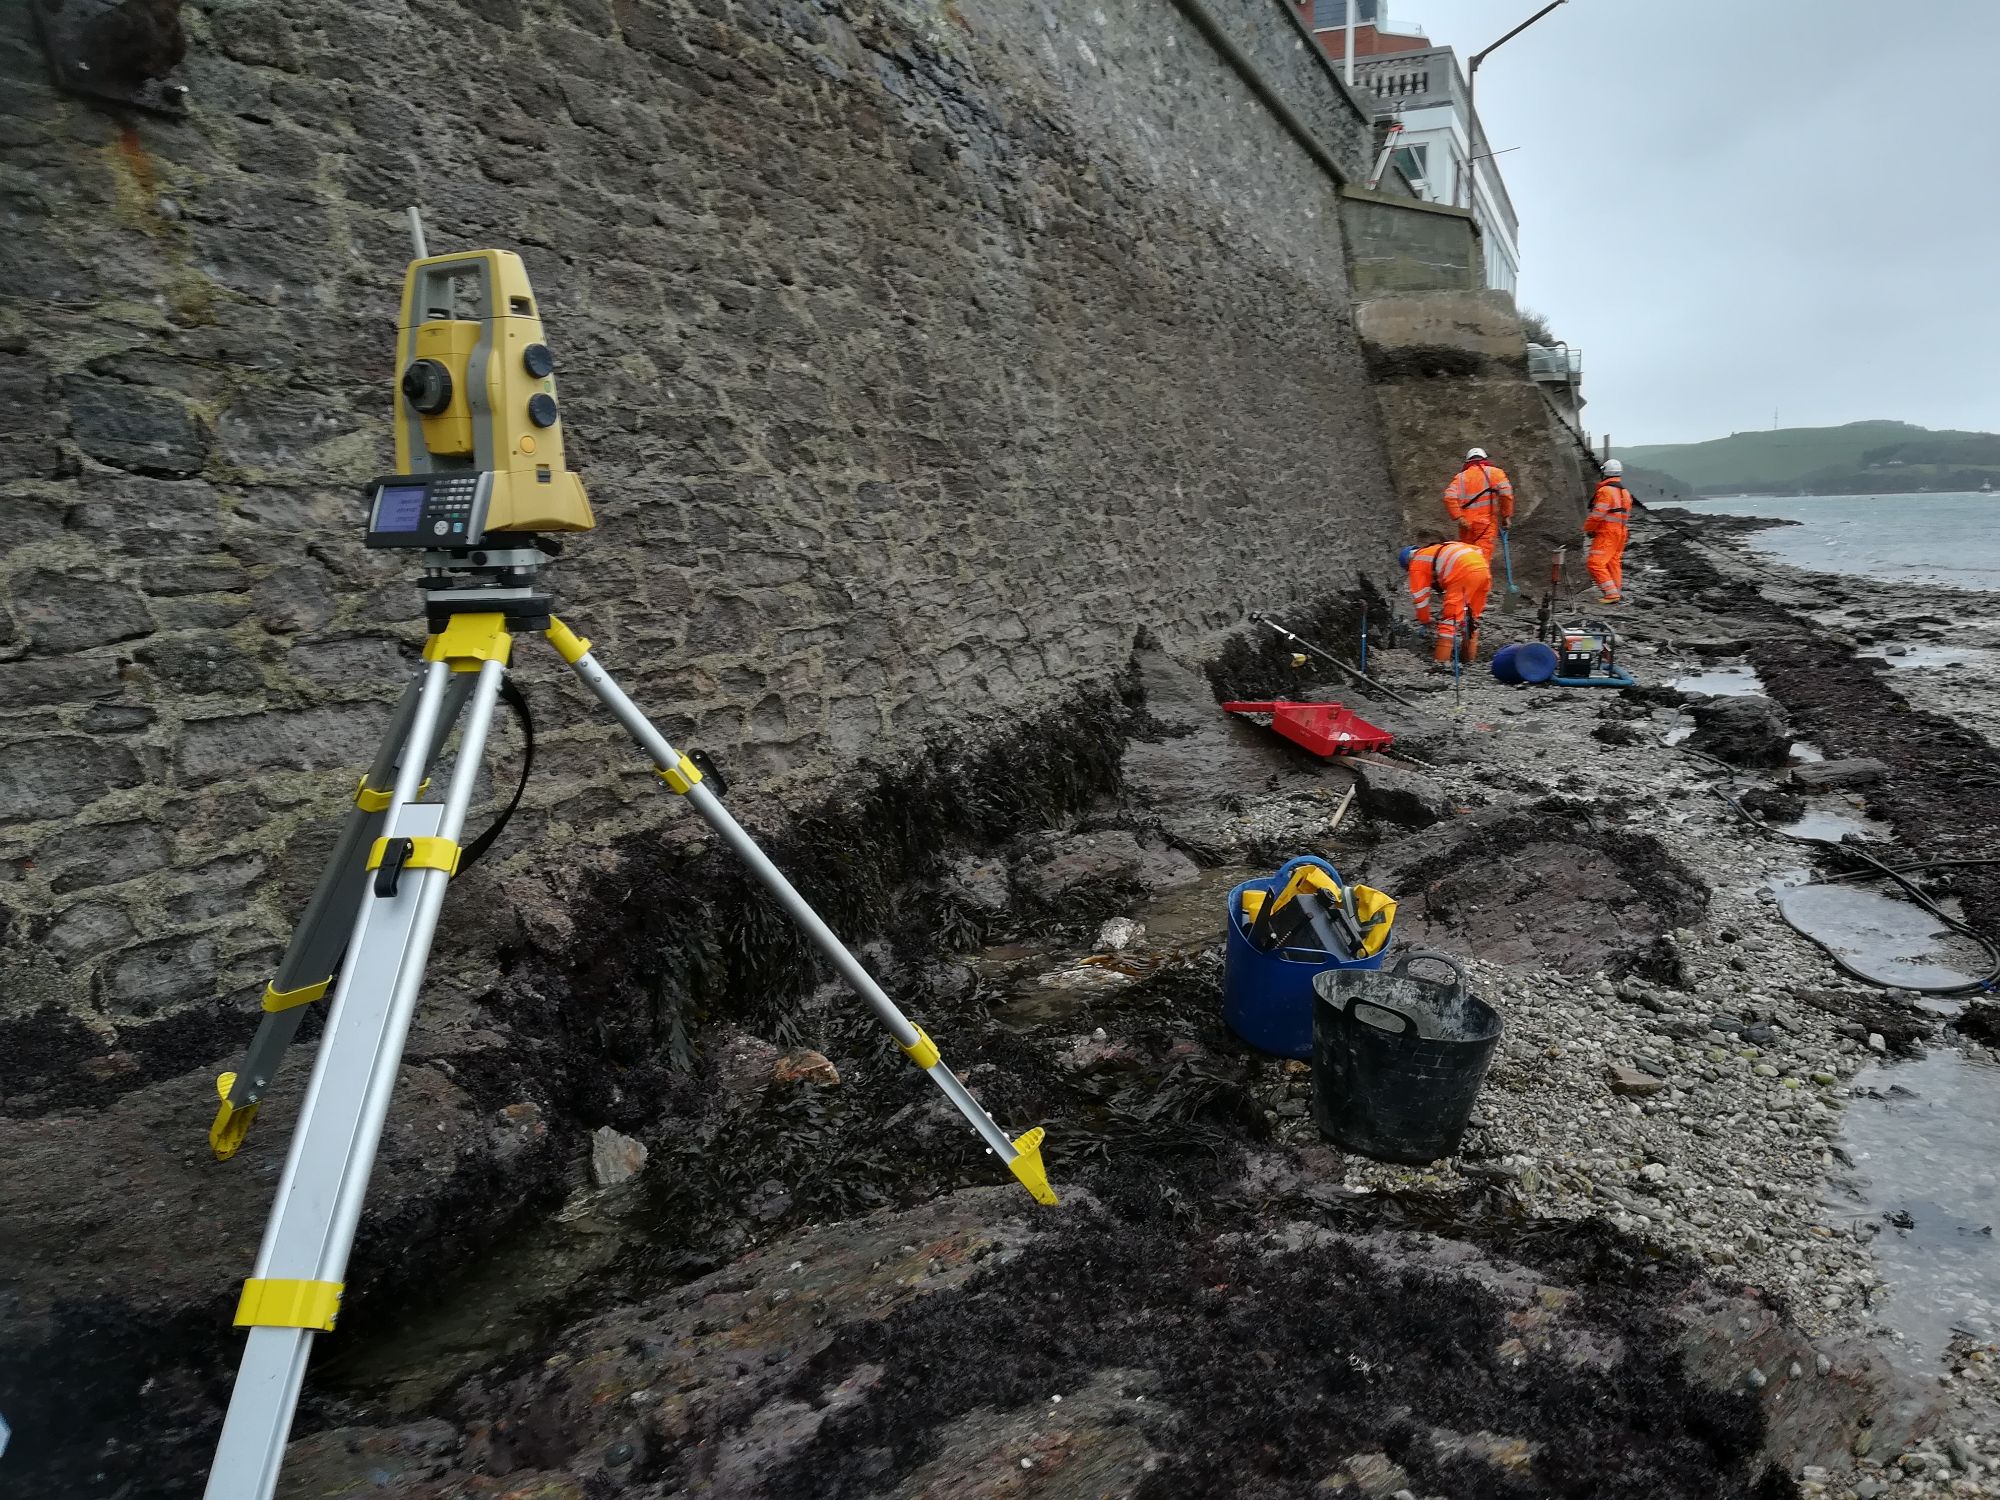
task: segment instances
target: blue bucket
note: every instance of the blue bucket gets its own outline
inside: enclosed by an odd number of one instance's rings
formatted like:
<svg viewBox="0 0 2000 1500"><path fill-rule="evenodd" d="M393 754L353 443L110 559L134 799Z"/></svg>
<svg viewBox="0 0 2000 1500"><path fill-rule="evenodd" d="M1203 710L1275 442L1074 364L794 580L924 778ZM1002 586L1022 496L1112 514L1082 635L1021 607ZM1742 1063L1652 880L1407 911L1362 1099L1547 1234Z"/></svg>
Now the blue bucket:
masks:
<svg viewBox="0 0 2000 1500"><path fill-rule="evenodd" d="M1528 642L1502 647L1495 653L1491 666L1493 676L1501 682L1511 684L1537 684L1549 682L1554 678L1559 664L1558 654L1550 647L1540 642Z"/></svg>
<svg viewBox="0 0 2000 1500"><path fill-rule="evenodd" d="M1261 888L1273 900L1301 865L1315 865L1344 886L1346 882L1329 862L1308 855L1288 862L1270 877L1240 884L1229 894L1224 986L1224 1020L1233 1033L1260 1051L1291 1059L1310 1060L1313 1047L1314 976L1335 969L1379 970L1388 944L1372 956L1357 960L1338 960L1320 949L1295 947L1266 952L1251 944L1243 917L1243 894Z"/></svg>

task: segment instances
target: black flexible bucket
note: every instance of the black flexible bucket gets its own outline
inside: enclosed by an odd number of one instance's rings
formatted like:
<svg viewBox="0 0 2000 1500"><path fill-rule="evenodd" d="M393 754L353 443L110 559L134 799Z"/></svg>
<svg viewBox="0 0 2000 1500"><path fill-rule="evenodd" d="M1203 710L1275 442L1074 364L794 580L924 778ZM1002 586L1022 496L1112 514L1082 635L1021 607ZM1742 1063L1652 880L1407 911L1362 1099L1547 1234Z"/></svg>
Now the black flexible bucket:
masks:
<svg viewBox="0 0 2000 1500"><path fill-rule="evenodd" d="M1455 961L1440 954L1413 951L1379 971L1329 970L1314 977L1313 1113L1320 1132L1345 1149L1389 1162L1422 1164L1455 1154L1502 1031L1500 1014L1466 990L1463 972ZM1407 971L1412 962L1438 963L1451 971L1450 980L1425 979Z"/></svg>

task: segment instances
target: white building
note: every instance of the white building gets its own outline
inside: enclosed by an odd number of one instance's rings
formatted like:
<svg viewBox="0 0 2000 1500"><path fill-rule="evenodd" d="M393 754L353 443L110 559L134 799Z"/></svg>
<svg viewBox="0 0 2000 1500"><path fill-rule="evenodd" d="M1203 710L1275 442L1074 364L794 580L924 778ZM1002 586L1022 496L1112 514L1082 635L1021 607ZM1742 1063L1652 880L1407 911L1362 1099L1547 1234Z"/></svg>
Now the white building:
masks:
<svg viewBox="0 0 2000 1500"><path fill-rule="evenodd" d="M1514 293L1519 269L1518 222L1499 170L1470 107L1469 92L1453 49L1433 46L1420 32L1390 30L1386 0L1354 0L1354 32L1348 37L1348 0L1294 0L1301 20L1336 68L1344 72L1351 41L1355 91L1376 109L1378 122L1401 123L1396 165L1425 200L1470 208L1483 236L1487 286Z"/></svg>
<svg viewBox="0 0 2000 1500"><path fill-rule="evenodd" d="M1470 208L1482 235L1487 286L1513 294L1517 285L1519 265L1518 220L1489 144L1471 110L1464 78L1453 49L1422 44L1418 50L1376 53L1356 61L1354 89L1376 105L1378 120L1401 124L1395 163L1424 200ZM1406 39L1377 36L1376 43Z"/></svg>

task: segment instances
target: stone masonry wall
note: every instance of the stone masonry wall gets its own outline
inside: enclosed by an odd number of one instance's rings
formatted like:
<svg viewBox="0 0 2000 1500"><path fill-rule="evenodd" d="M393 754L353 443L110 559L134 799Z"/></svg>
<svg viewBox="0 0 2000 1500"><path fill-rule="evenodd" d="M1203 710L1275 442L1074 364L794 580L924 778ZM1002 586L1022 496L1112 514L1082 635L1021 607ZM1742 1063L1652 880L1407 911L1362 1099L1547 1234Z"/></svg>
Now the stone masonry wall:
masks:
<svg viewBox="0 0 2000 1500"><path fill-rule="evenodd" d="M1140 627L1183 649L1257 606L1335 585L1391 544L1397 514L1342 269L1337 190L1167 0L345 0L188 0L190 117L125 116L53 91L24 5L0 6L0 352L8 546L0 578L0 1028L56 1006L101 1033L205 1019L238 1038L420 636L407 567L359 547L360 485L390 465L390 365L409 202L425 206L433 251L493 243L525 255L559 360L569 445L601 519L559 568L564 607L670 735L720 758L754 827L824 793L830 774L931 738L1026 715L1122 664ZM690 822L532 642L521 670L545 730L541 767L502 863L467 877L470 919L446 931L436 973L478 983L495 912L560 894L560 874L634 829Z"/></svg>

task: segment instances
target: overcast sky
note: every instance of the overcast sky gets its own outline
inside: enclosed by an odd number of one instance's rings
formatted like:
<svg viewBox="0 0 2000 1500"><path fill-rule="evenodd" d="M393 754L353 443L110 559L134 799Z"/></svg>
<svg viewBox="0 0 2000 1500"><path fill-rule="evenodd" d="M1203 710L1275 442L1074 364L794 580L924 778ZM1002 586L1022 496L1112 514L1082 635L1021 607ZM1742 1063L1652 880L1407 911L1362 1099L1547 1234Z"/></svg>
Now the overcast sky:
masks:
<svg viewBox="0 0 2000 1500"><path fill-rule="evenodd" d="M1480 114L1498 158L1521 221L1521 299L1585 354L1586 425L1621 444L1701 439L1777 425L1826 425L1879 416L1944 428L2000 429L2000 0L1571 0L1485 60L1478 77ZM1389 29L1411 26L1465 58L1538 10L1544 0L1387 0Z"/></svg>

